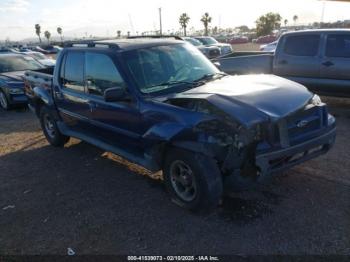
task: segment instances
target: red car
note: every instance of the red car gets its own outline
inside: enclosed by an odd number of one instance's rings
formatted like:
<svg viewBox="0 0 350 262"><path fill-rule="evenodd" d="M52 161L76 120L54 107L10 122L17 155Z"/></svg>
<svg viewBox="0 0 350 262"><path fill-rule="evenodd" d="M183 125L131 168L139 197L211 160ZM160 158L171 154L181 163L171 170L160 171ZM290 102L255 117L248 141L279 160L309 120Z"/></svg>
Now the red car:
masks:
<svg viewBox="0 0 350 262"><path fill-rule="evenodd" d="M256 43L261 44L266 44L271 43L277 40L277 37L274 35L266 35L268 36L263 36L259 37L256 41Z"/></svg>

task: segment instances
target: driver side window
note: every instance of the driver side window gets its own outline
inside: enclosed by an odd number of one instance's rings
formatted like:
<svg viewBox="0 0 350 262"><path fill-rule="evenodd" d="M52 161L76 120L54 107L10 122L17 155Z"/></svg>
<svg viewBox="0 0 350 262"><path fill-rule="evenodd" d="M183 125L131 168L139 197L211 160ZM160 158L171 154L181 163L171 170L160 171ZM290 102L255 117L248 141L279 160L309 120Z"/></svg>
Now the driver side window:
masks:
<svg viewBox="0 0 350 262"><path fill-rule="evenodd" d="M110 57L104 54L87 52L86 55L86 74L85 72L86 77L86 81L88 92L91 94L99 96L103 96L105 90L109 88L116 87L126 87L125 83L115 65Z"/></svg>

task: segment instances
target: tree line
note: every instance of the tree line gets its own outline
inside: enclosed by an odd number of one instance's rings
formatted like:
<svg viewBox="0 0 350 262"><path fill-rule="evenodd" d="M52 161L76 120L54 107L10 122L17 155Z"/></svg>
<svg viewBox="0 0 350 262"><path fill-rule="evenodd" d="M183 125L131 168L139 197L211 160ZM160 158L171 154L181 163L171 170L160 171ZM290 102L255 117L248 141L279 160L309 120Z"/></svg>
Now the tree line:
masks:
<svg viewBox="0 0 350 262"><path fill-rule="evenodd" d="M280 14L271 12L266 14L259 17L256 21L256 32L257 36L269 35L275 30L281 27L282 18ZM186 13L182 13L179 18L179 23L183 31L184 36L188 35L187 34L187 27L191 17ZM204 35L208 36L209 30L209 26L212 21L212 18L207 11L202 16L200 20L203 24L204 28ZM42 42L41 35L41 28L40 24L35 24L35 32L39 39L40 44ZM47 29L44 33L45 38L47 39L48 43L50 42L51 34ZM61 27L57 27L57 32L60 36L62 43L63 39L62 33L63 31ZM298 20L298 16L294 14L293 19L295 25ZM287 18L282 22L284 22L284 26L287 26L289 22ZM117 37L120 38L121 36L121 32L119 29L117 32ZM249 28L246 26L240 26L243 28ZM128 36L131 34L128 32Z"/></svg>
<svg viewBox="0 0 350 262"><path fill-rule="evenodd" d="M41 34L41 28L40 24L35 24L35 32L39 39L39 42L42 43ZM48 44L50 43L51 34L47 29L44 33L44 35L47 40ZM62 43L63 41L63 37L62 35L63 31L61 27L57 27L57 32L60 36L61 40Z"/></svg>

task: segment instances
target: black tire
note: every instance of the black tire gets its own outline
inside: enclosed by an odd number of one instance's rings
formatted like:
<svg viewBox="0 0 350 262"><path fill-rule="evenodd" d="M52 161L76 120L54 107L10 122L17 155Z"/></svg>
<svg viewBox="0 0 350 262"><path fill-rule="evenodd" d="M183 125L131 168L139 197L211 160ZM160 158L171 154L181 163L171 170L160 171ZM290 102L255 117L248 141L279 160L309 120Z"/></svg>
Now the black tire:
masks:
<svg viewBox="0 0 350 262"><path fill-rule="evenodd" d="M6 111L10 109L10 106L5 94L1 89L0 91L0 107L4 110Z"/></svg>
<svg viewBox="0 0 350 262"><path fill-rule="evenodd" d="M49 143L53 146L57 147L61 147L69 141L70 137L61 134L58 128L54 117L50 111L46 106L42 106L40 110L40 119L41 127L46 138Z"/></svg>
<svg viewBox="0 0 350 262"><path fill-rule="evenodd" d="M166 157L163 168L164 176L164 182L173 202L186 209L193 210L210 210L218 205L223 194L223 189L222 176L215 160L201 154L175 148L168 151ZM175 170L178 165L182 165L184 163L187 167L184 169L190 168L192 176L190 174L191 179L185 179L183 175L178 175L178 177L182 177L182 179L174 179ZM186 182L186 187L181 183ZM183 186L183 191L179 192L181 188ZM191 185L193 189L188 189ZM184 193L188 191L187 195ZM187 184L191 184L188 187Z"/></svg>

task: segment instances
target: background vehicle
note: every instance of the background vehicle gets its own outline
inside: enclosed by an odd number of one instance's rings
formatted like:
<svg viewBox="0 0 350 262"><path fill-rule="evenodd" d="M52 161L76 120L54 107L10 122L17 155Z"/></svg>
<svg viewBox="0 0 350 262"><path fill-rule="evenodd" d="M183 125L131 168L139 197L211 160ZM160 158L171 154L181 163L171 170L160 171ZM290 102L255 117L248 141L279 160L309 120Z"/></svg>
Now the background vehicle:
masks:
<svg viewBox="0 0 350 262"><path fill-rule="evenodd" d="M228 43L233 44L244 44L249 42L249 41L248 37L242 36L235 36L228 40Z"/></svg>
<svg viewBox="0 0 350 262"><path fill-rule="evenodd" d="M231 44L223 43L219 43L216 39L212 37L201 36L199 37L193 37L198 40L205 46L214 46L219 47L221 51L221 55L223 55L228 54L233 52L233 48L232 48Z"/></svg>
<svg viewBox="0 0 350 262"><path fill-rule="evenodd" d="M256 39L255 39L252 41L258 44L268 44L273 42L277 40L277 36L273 35L269 35L265 36L261 36Z"/></svg>
<svg viewBox="0 0 350 262"><path fill-rule="evenodd" d="M269 44L263 45L260 46L260 51L267 52L275 52L278 42L279 41L276 41Z"/></svg>
<svg viewBox="0 0 350 262"><path fill-rule="evenodd" d="M48 45L44 45L46 46L41 46L41 49L45 50L47 54L55 54L59 53L62 49L62 48L58 46Z"/></svg>
<svg viewBox="0 0 350 262"><path fill-rule="evenodd" d="M214 58L215 58L221 55L221 51L219 47L213 46L205 46L198 40L194 38L190 37L182 37L182 39L190 43L195 46L206 56L211 59Z"/></svg>
<svg viewBox="0 0 350 262"><path fill-rule="evenodd" d="M50 67L55 66L56 61L54 59L46 57L45 55L39 52L30 51L27 51L22 53L22 54L29 56L33 58L45 66Z"/></svg>
<svg viewBox="0 0 350 262"><path fill-rule="evenodd" d="M3 109L7 110L13 105L24 105L28 102L24 92L24 85L22 77L24 76L24 70L34 70L43 68L43 66L31 57L12 53L5 54L0 54L0 105Z"/></svg>
<svg viewBox="0 0 350 262"><path fill-rule="evenodd" d="M195 47L183 41L158 39L130 39L118 41L101 41L70 46L62 51L54 68L26 72L26 90L30 106L40 119L43 131L48 141L55 146L63 146L72 135L154 171L163 170L165 184L174 202L188 209L206 208L216 206L222 196L224 187L234 186L241 189L254 185L272 174L327 152L335 141L335 120L327 111L325 104L301 85L275 76L228 76L222 73Z"/></svg>
<svg viewBox="0 0 350 262"><path fill-rule="evenodd" d="M239 74L260 73L273 74L284 77L302 84L314 91L321 94L337 96L350 96L350 30L344 29L331 29L327 30L313 30L292 32L284 34L280 37L275 54L267 54L247 56L229 55L222 57L217 60L221 64L220 68L225 72L231 74Z"/></svg>

